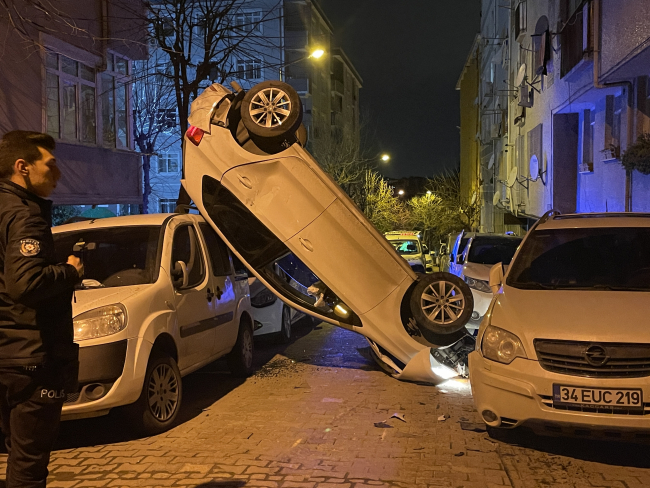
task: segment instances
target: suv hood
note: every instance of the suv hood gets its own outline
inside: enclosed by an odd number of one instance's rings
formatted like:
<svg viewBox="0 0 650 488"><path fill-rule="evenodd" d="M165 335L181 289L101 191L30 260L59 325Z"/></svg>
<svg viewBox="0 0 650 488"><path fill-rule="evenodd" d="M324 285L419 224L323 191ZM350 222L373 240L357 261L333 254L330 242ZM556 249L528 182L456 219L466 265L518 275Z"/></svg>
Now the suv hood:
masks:
<svg viewBox="0 0 650 488"><path fill-rule="evenodd" d="M463 275L476 279L485 281L489 281L489 273L492 265L488 265L475 263L466 263L463 267Z"/></svg>
<svg viewBox="0 0 650 488"><path fill-rule="evenodd" d="M75 298L73 298L73 317L90 310L104 306L122 302L128 298L138 293L145 288L152 285L136 285L129 286L106 288L99 288L80 290L75 290Z"/></svg>
<svg viewBox="0 0 650 488"><path fill-rule="evenodd" d="M647 324L650 313L650 293L644 292L569 290L521 290L504 285L503 292L496 298L490 321L491 325L502 328L517 335L522 341L529 358L536 358L533 342L535 338L581 341L650 343L650 329Z"/></svg>

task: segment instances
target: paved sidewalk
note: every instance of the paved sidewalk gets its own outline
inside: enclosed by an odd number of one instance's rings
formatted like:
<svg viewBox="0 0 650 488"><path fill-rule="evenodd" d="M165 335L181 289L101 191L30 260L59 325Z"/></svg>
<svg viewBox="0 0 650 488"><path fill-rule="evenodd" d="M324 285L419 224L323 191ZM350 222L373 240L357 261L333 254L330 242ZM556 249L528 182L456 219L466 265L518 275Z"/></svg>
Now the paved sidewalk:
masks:
<svg viewBox="0 0 650 488"><path fill-rule="evenodd" d="M121 429L118 417L111 417L64 423L59 444L52 457L49 487L126 487L135 486L211 488L223 487L338 488L387 487L625 487L650 486L650 458L646 447L527 437L520 440L525 446L493 441L486 433L463 430L459 422L480 423L474 410L467 381L450 381L439 388L399 382L378 370L356 350L367 345L360 336L323 324L284 349L263 343L258 349L272 358L252 378L240 383L225 372L221 363L184 378L187 402L182 413L182 423L169 432L152 438L135 439ZM0 456L0 477L6 468L6 455ZM406 422L391 417L395 412L403 415ZM383 421L389 428L375 427Z"/></svg>

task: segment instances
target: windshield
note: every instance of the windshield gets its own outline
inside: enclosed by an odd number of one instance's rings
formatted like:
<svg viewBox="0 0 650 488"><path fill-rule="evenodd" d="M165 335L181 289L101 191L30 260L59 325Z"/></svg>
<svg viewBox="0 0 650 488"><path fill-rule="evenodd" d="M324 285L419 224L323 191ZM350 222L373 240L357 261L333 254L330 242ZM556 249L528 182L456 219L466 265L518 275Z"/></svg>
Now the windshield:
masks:
<svg viewBox="0 0 650 488"><path fill-rule="evenodd" d="M389 241L395 249L400 255L411 254L416 254L420 253L420 248L418 240L404 239L406 240L391 240Z"/></svg>
<svg viewBox="0 0 650 488"><path fill-rule="evenodd" d="M493 265L501 262L505 265L509 264L522 239L516 238L496 237L475 237L472 241L468 257L467 262L482 264Z"/></svg>
<svg viewBox="0 0 650 488"><path fill-rule="evenodd" d="M521 288L631 290L650 291L650 228L590 228L539 230L534 232L525 243L517 259L513 264L507 280L509 286Z"/></svg>
<svg viewBox="0 0 650 488"><path fill-rule="evenodd" d="M136 285L153 283L157 277L159 258L159 246L160 226L127 226L58 233L54 233L55 251L58 262L66 262L69 255L74 254L82 258L84 270L83 288L110 287Z"/></svg>

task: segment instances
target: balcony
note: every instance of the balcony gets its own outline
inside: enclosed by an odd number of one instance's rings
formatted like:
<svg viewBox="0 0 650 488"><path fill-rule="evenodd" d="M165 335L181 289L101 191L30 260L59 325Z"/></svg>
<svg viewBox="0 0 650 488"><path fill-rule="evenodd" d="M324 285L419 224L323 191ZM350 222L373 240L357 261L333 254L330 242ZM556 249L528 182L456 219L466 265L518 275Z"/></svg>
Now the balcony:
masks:
<svg viewBox="0 0 650 488"><path fill-rule="evenodd" d="M564 25L561 31L561 78L566 75L582 61L591 56L593 49L591 38L591 12L589 3L585 3L573 13Z"/></svg>
<svg viewBox="0 0 650 488"><path fill-rule="evenodd" d="M307 93L309 90L309 82L308 78L289 78L285 81L290 85L299 93Z"/></svg>
<svg viewBox="0 0 650 488"><path fill-rule="evenodd" d="M332 86L332 91L336 92L342 95L344 94L344 85L342 81L338 80L332 79L331 88Z"/></svg>
<svg viewBox="0 0 650 488"><path fill-rule="evenodd" d="M290 50L306 50L309 44L308 31L285 31L285 49Z"/></svg>

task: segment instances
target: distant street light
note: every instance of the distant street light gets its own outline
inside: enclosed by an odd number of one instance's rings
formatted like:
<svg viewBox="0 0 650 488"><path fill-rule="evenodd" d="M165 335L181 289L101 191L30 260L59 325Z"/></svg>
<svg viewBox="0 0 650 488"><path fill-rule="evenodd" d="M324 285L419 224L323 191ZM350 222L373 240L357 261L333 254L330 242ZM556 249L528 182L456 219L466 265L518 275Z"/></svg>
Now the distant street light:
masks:
<svg viewBox="0 0 650 488"><path fill-rule="evenodd" d="M381 159L384 162L388 162L390 159L390 155L386 154L382 154Z"/></svg>
<svg viewBox="0 0 650 488"><path fill-rule="evenodd" d="M400 196L404 195L405 191L404 193L404 190L400 189L398 192L398 193Z"/></svg>
<svg viewBox="0 0 650 488"><path fill-rule="evenodd" d="M427 190L427 195L431 195L432 193L433 192L429 190L428 192Z"/></svg>

